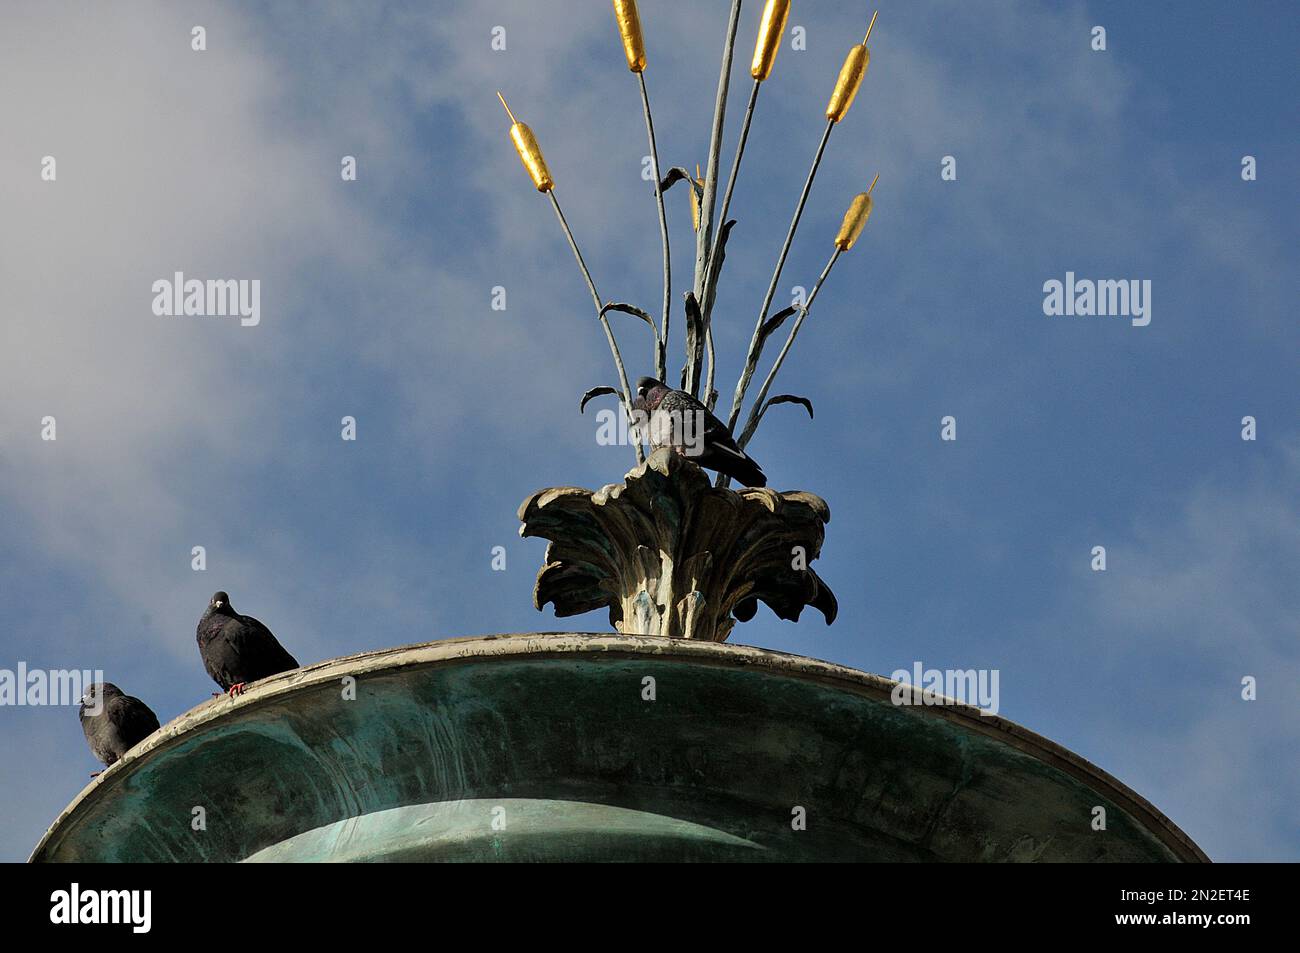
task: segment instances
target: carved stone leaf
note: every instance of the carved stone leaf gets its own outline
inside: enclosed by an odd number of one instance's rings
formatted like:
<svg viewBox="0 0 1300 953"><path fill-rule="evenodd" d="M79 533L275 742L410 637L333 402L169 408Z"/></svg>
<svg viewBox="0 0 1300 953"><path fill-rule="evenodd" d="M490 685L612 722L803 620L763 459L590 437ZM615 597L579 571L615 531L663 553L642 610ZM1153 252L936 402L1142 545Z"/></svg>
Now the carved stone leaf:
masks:
<svg viewBox="0 0 1300 953"><path fill-rule="evenodd" d="M737 622L751 619L762 601L781 618L797 620L807 604L819 609L830 624L838 611L834 594L808 565L819 556L830 511L821 497L802 491L777 492L763 487L735 490L712 487L706 473L687 459L662 448L620 482L591 491L573 487L546 488L526 498L519 510L521 536L539 536L551 541L534 589L534 604L540 609L550 602L561 617L608 606L612 623L620 632L723 641ZM800 564L795 558L795 547L801 547L806 558Z"/></svg>

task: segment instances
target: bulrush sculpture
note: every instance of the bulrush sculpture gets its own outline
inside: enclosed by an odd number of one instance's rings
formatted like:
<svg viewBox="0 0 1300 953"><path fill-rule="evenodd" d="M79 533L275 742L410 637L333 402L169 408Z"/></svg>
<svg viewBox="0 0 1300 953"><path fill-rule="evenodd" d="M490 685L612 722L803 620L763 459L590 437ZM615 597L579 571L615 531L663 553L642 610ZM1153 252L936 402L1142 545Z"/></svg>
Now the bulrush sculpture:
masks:
<svg viewBox="0 0 1300 953"><path fill-rule="evenodd" d="M722 641L763 602L781 618L797 620L804 606L816 606L829 624L836 617L836 598L810 565L821 550L830 509L820 497L805 491L778 492L765 486L767 476L744 451L769 408L778 403L799 403L813 416L813 404L805 396L768 394L827 277L840 257L857 243L870 214L876 179L850 202L830 258L806 298L771 314L772 301L832 130L845 119L862 85L870 57L867 45L877 16L873 15L862 42L848 50L825 111L826 122L762 302L725 423L713 414L717 404L712 317L727 241L735 222L727 217L761 86L771 77L789 17L790 0L767 0L758 25L750 73L753 81L719 215L715 220L722 139L741 0L733 0L727 23L708 154L702 178L677 165L662 176L645 75L649 60L636 0L613 0L614 14L628 68L636 77L645 117L663 252L663 306L659 320L637 305L602 299L555 194L555 183L534 132L509 111L511 139L536 189L548 196L586 283L613 358L619 384L594 386L581 397L580 411L596 396L615 395L630 426L637 466L622 481L594 491L576 487L552 487L534 493L520 506L521 534L551 540L533 595L538 610L550 602L561 617L608 607L612 624L622 633ZM666 383L672 285L665 192L678 182L687 182L696 244L695 270L690 289L684 292L685 358L678 389ZM638 318L651 330L653 376L642 377L634 394L609 316L612 311ZM739 432L740 412L768 341L790 318L794 319ZM747 485L738 491L727 486L733 476ZM716 486L701 467L718 471Z"/></svg>

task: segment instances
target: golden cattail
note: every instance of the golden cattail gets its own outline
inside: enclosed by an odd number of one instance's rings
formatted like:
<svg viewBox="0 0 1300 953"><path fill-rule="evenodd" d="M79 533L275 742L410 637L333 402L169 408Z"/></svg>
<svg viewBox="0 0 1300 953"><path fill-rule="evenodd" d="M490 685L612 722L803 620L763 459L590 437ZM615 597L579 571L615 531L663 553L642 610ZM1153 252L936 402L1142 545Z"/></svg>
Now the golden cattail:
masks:
<svg viewBox="0 0 1300 953"><path fill-rule="evenodd" d="M877 175L868 191L855 196L846 212L834 243L841 252L851 249L861 234L872 210L871 193L880 175Z"/></svg>
<svg viewBox="0 0 1300 953"><path fill-rule="evenodd" d="M790 8L790 0L767 0L763 13L756 40L750 75L759 82L767 79L771 73L784 33Z"/></svg>
<svg viewBox="0 0 1300 953"><path fill-rule="evenodd" d="M855 45L849 52L838 76L834 90L826 108L826 118L834 122L839 122L851 107L865 74L869 60L869 51L865 45Z"/></svg>
<svg viewBox="0 0 1300 953"><path fill-rule="evenodd" d="M540 147L533 132L526 124L516 121L500 92L498 96L506 110L512 123L510 135L521 161L538 191L547 193L554 188L554 181L550 174Z"/></svg>
<svg viewBox="0 0 1300 953"><path fill-rule="evenodd" d="M697 162L696 169L696 177L690 190L690 201L693 223L693 229L698 232L700 211L699 202L699 198L695 186L703 186L703 179L699 178L700 174L700 168Z"/></svg>
<svg viewBox="0 0 1300 953"><path fill-rule="evenodd" d="M833 92L826 109L826 119L838 123L849 110L861 85L869 64L870 54L867 43L874 25L878 11L873 15L866 34L862 43L851 48L842 66Z"/></svg>
<svg viewBox="0 0 1300 953"><path fill-rule="evenodd" d="M621 37L629 70L639 73L644 70L647 62L636 0L612 0L618 27Z"/></svg>

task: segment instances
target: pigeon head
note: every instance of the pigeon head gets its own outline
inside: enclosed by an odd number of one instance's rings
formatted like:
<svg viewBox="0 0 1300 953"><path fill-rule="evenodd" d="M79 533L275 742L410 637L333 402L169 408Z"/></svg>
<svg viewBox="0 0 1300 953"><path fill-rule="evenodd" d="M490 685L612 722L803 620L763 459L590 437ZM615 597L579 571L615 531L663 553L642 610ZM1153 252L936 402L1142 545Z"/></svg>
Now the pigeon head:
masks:
<svg viewBox="0 0 1300 953"><path fill-rule="evenodd" d="M212 597L208 607L210 612L226 615L234 615L233 609L230 604L230 599L228 595L225 591L217 591Z"/></svg>
<svg viewBox="0 0 1300 953"><path fill-rule="evenodd" d="M115 696L122 696L123 692L115 685L111 683L94 683L88 686L81 699L81 708L83 712L89 710L100 711L106 701Z"/></svg>
<svg viewBox="0 0 1300 953"><path fill-rule="evenodd" d="M663 382L651 377L640 377L637 383L637 400L651 410L669 389Z"/></svg>

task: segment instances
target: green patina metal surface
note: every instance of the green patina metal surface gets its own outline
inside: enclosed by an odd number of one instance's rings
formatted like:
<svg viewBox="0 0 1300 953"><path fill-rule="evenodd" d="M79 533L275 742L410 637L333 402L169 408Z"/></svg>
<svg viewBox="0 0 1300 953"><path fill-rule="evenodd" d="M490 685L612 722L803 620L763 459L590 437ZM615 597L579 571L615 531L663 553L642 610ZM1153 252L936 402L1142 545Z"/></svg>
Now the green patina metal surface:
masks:
<svg viewBox="0 0 1300 953"><path fill-rule="evenodd" d="M306 832L251 855L245 862L477 861L488 857L496 861L527 862L566 861L577 855L667 861L751 860L763 847L716 829L675 818L595 803L508 798L415 805L371 813Z"/></svg>
<svg viewBox="0 0 1300 953"><path fill-rule="evenodd" d="M261 682L235 703L219 698L172 722L94 783L61 815L32 856L37 861L440 860L600 860L1169 861L1206 859L1190 840L1140 797L1083 760L1014 724L959 708L895 707L886 680L817 661L745 647L632 636L555 634L451 640L324 663ZM1106 808L1107 830L1092 830L1096 806ZM202 806L207 830L192 830L194 808ZM806 831L792 828L796 808L806 815ZM355 679L355 699L344 698L345 679ZM647 677L654 679L654 701L644 698Z"/></svg>

